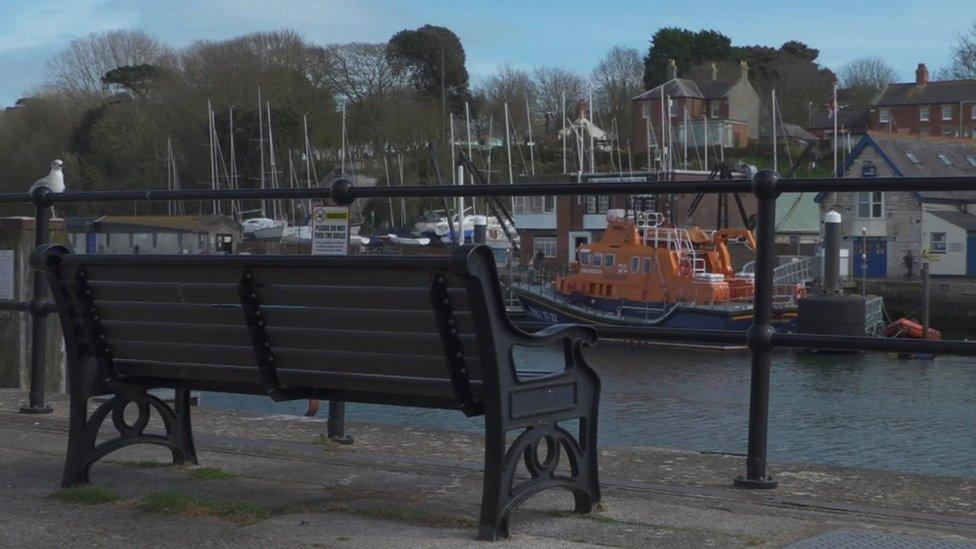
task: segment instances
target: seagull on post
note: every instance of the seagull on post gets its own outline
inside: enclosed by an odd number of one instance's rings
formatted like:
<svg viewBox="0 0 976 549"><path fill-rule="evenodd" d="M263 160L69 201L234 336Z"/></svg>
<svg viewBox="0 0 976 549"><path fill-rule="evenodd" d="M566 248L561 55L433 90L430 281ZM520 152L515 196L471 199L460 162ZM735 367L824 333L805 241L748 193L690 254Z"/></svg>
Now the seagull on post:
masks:
<svg viewBox="0 0 976 549"><path fill-rule="evenodd" d="M59 158L51 162L51 168L48 175L36 181L29 189L29 193L33 194L36 189L40 187L47 187L51 192L58 193L64 192L65 188L64 179L62 170L63 162ZM52 216L55 216L53 207L51 208Z"/></svg>

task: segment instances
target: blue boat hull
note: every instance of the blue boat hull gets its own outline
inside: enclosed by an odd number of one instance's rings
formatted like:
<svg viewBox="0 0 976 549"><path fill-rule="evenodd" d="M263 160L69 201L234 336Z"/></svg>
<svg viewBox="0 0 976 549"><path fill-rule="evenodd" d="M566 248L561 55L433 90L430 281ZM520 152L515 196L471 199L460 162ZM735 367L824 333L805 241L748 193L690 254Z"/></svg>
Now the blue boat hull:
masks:
<svg viewBox="0 0 976 549"><path fill-rule="evenodd" d="M528 318L549 323L611 324L625 326L646 326L691 329L746 331L753 323L751 307L736 306L728 308L679 305L648 304L616 299L596 298L585 298L585 303L573 303L558 301L518 288L513 288ZM778 332L792 332L795 327L797 315L795 308L774 311L773 325Z"/></svg>

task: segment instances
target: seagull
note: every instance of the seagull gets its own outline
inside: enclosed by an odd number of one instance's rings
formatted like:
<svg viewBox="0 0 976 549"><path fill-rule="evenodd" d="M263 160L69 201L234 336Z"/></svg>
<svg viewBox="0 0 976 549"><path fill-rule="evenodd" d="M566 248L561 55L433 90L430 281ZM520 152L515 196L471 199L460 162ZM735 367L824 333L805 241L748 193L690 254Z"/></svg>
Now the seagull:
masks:
<svg viewBox="0 0 976 549"><path fill-rule="evenodd" d="M59 193L65 190L64 178L62 172L63 160L57 159L51 162L51 168L48 175L36 181L29 189L29 193L33 193L38 187L46 187L52 192ZM52 206L52 217L54 217L54 210Z"/></svg>

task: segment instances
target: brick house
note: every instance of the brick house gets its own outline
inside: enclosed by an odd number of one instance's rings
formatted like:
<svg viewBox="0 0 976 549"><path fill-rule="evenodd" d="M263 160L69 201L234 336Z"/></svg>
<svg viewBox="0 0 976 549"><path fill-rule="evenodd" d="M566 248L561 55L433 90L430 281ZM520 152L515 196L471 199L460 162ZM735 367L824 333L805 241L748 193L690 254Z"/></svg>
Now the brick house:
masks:
<svg viewBox="0 0 976 549"><path fill-rule="evenodd" d="M890 84L881 91L871 110L871 130L894 133L908 133L918 135L949 136L976 138L976 80L930 81L927 66L923 63L918 65L915 83Z"/></svg>
<svg viewBox="0 0 976 549"><path fill-rule="evenodd" d="M744 147L759 137L760 97L748 79L748 66L744 61L740 65L740 75L734 79L719 79L715 63L711 64L708 77L703 79L678 78L676 63L670 59L667 71L667 81L633 98L632 105L634 120L633 148L637 151L647 151L649 140L652 149L662 142L662 120L666 129L670 123L672 140L677 146L686 140L700 147L706 142L705 128L708 127L708 144L721 143L723 147L733 148ZM687 112L688 124L684 123ZM671 101L669 110L668 97Z"/></svg>
<svg viewBox="0 0 976 549"><path fill-rule="evenodd" d="M867 132L871 117L871 111L841 108L838 110L837 127L839 136L845 136L849 135L853 138L859 138ZM834 122L827 109L811 112L806 130L822 139L831 139L833 134Z"/></svg>
<svg viewBox="0 0 976 549"><path fill-rule="evenodd" d="M867 277L904 277L906 272L902 259L910 249L918 263L925 249L940 259L931 264L930 272L937 275L976 276L976 191L940 192L922 190L918 192L819 193L816 198L823 212L833 209L842 215L842 236L853 260L852 271L855 277L862 277L861 250L866 247L868 254ZM969 138L925 136L869 131L856 145L842 167L844 177L911 177L976 176L976 140ZM917 263L912 276L918 276Z"/></svg>

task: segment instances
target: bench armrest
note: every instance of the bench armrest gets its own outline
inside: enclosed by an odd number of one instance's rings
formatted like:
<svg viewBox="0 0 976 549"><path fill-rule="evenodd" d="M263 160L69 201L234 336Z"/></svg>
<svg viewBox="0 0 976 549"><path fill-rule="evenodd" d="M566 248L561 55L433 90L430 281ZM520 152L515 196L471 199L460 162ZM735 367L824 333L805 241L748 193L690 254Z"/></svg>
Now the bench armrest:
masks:
<svg viewBox="0 0 976 549"><path fill-rule="evenodd" d="M543 347L562 340L579 341L590 346L594 345L598 338L596 329L592 327L578 324L561 325L557 324L549 326L537 332L526 332L518 328L512 329L513 343L529 347Z"/></svg>

